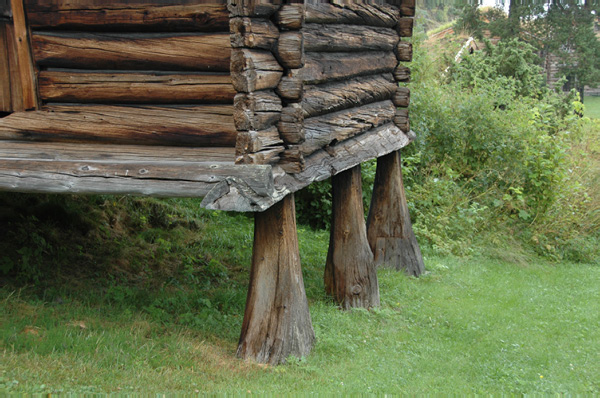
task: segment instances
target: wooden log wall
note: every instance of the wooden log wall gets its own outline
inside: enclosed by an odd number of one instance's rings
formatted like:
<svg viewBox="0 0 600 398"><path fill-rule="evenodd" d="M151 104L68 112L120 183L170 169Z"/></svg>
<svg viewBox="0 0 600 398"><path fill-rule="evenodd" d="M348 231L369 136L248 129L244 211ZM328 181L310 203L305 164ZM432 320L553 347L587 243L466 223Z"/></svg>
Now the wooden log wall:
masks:
<svg viewBox="0 0 600 398"><path fill-rule="evenodd" d="M59 141L186 146L236 146L236 132L232 115L235 92L230 73L231 61L229 14L226 2L177 1L155 0L138 1L120 0L108 2L96 0L79 1L65 0L40 1L34 0L11 0L12 12L2 11L0 22L0 66L2 86L0 93L0 112L22 111L42 107L36 115L9 115L0 126L0 139ZM173 120L191 111L196 113L192 118ZM150 123L140 119L155 111ZM71 119L71 124L61 132L61 123ZM78 126L80 133L75 134L73 126ZM29 70L25 66L29 56ZM108 109L115 114L106 115Z"/></svg>

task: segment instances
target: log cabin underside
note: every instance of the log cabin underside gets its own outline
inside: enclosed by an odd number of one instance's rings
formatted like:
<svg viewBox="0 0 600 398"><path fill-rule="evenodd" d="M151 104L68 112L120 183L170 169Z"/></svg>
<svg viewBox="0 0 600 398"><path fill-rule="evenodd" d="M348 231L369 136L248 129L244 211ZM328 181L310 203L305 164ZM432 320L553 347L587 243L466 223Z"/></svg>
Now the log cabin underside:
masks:
<svg viewBox="0 0 600 398"><path fill-rule="evenodd" d="M405 79L396 65L410 48L399 45L398 10L391 6L357 5L347 8L330 4L253 5L160 0L97 2L91 0L69 1L3 0L0 4L0 68L2 85L0 131L0 189L25 192L100 193L163 196L204 197L205 208L241 211L263 211L288 194L369 160L402 148L409 143L408 128L398 128L397 101L397 82Z"/></svg>

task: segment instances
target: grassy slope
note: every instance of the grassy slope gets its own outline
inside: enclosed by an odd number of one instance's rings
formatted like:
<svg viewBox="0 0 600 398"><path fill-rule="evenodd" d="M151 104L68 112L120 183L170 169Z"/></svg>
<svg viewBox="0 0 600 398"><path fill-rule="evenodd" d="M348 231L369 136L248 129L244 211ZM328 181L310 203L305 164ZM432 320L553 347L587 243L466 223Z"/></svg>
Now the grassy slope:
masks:
<svg viewBox="0 0 600 398"><path fill-rule="evenodd" d="M27 289L20 291L5 287L0 298L0 390L36 392L66 391L219 392L273 391L386 392L600 392L600 317L600 267L566 264L554 265L534 261L525 267L487 259L427 258L428 274L417 280L394 272L380 271L382 309L371 311L340 312L323 294L321 276L327 248L327 233L300 229L300 236L305 278L318 343L309 358L274 368L245 363L233 358L240 328L251 239L251 219L212 212L208 223L197 226L202 238L196 242L202 253L213 253L213 261L227 263L230 275L220 282L181 285L176 281L152 288L113 281L108 288L95 286L95 280L79 281L83 288L47 287L43 294Z"/></svg>
<svg viewBox="0 0 600 398"><path fill-rule="evenodd" d="M585 115L591 118L593 118L600 119L600 97L586 97L585 100Z"/></svg>

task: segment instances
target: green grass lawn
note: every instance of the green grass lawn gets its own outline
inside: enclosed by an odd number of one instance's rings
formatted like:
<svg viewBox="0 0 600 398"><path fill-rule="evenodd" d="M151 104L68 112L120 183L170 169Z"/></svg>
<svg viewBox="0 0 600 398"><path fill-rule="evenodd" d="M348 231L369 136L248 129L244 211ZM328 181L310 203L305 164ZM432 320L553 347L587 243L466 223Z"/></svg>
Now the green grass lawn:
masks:
<svg viewBox="0 0 600 398"><path fill-rule="evenodd" d="M429 273L418 279L383 270L379 272L382 306L378 310L342 312L322 294L321 273L326 254L327 234L300 229L301 250L313 324L318 340L309 358L292 359L285 365L273 368L240 361L234 357L241 321L245 289L242 282L198 287L201 294L173 286L152 291L115 284L101 297L90 284L89 293L48 292L46 297L5 288L0 291L0 392L186 392L254 393L275 392L400 393L600 393L600 268L596 266L534 262L523 266L489 259L425 258ZM198 322L161 317L160 310L202 300L201 309L185 316ZM250 251L245 238L250 228L250 220L235 218L239 246L244 258ZM153 305L135 306L144 297ZM227 223L227 217L217 216L215 221Z"/></svg>
<svg viewBox="0 0 600 398"><path fill-rule="evenodd" d="M584 101L585 109L585 115L591 118L593 118L600 119L600 97L585 97L585 103Z"/></svg>

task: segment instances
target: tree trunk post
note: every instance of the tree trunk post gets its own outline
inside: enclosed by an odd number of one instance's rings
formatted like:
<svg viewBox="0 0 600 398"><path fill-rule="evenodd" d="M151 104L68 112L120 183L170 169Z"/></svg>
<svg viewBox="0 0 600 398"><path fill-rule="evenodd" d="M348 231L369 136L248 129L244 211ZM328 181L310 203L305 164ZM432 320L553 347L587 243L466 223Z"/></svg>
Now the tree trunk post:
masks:
<svg viewBox="0 0 600 398"><path fill-rule="evenodd" d="M420 248L413 231L403 183L401 167L401 155L399 150L378 158L372 199L367 220L367 232L370 247L374 254L375 262L377 266L381 265L399 270L404 269L407 274L417 276L424 272L424 264Z"/></svg>
<svg viewBox="0 0 600 398"><path fill-rule="evenodd" d="M255 225L252 263L247 301L237 355L241 358L274 365L285 362L286 358L292 355L300 358L309 354L314 342L314 335L301 270L295 215L294 195L290 194L281 201L262 213L255 213Z"/></svg>
<svg viewBox="0 0 600 398"><path fill-rule="evenodd" d="M367 238L362 197L361 169L359 165L332 177L333 196L332 221L329 248L324 277L326 291L346 310L359 307L368 308L379 306L380 300L376 269L373 262L373 255L369 247Z"/></svg>

